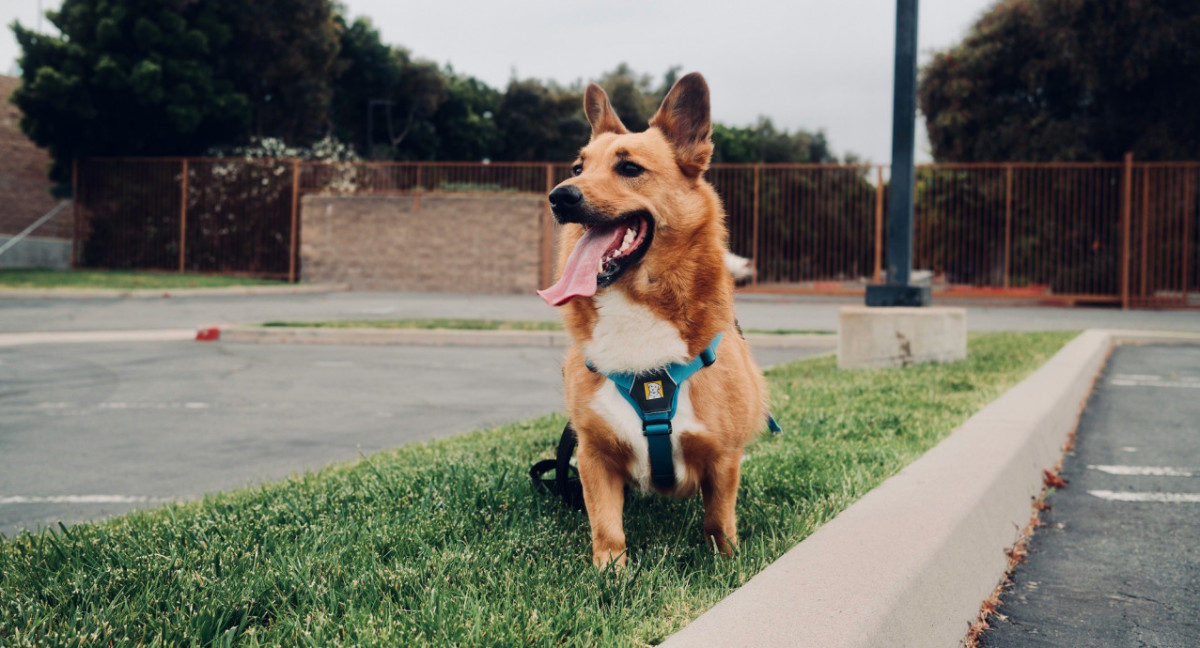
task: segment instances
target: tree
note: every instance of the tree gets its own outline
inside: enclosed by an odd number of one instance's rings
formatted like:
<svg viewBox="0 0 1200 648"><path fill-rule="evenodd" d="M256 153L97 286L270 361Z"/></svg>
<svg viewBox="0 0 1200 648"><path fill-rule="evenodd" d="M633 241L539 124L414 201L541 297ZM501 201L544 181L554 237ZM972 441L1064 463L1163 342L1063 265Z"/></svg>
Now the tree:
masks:
<svg viewBox="0 0 1200 648"><path fill-rule="evenodd" d="M761 117L756 125L747 127L731 127L715 122L713 126L714 153L713 161L719 163L837 163L837 159L830 150L823 131L815 134L800 130L793 133L777 130L770 118Z"/></svg>
<svg viewBox="0 0 1200 648"><path fill-rule="evenodd" d="M1200 156L1200 122L1195 117L1200 101L1200 3L1186 0L1001 0L975 23L963 42L939 54L922 70L918 93L936 159L940 161L1079 161L1118 160L1127 150L1144 160L1195 159Z"/></svg>
<svg viewBox="0 0 1200 648"><path fill-rule="evenodd" d="M388 99L392 101L388 119L388 137L396 159L411 160L426 160L435 159L437 152L437 137L431 120L447 97L447 79L433 62L411 58L410 52L402 48L393 48L393 55L397 58L401 72L397 84L391 90Z"/></svg>
<svg viewBox="0 0 1200 648"><path fill-rule="evenodd" d="M233 35L228 46L218 51L223 69L238 90L246 94L252 107L252 117L248 136L260 139L271 137L282 139L293 145L308 145L326 135L332 90L331 81L340 45L340 25L331 0L255 0L251 2L196 3L216 5L224 22L229 25Z"/></svg>
<svg viewBox="0 0 1200 648"><path fill-rule="evenodd" d="M23 113L22 128L36 143L49 149L54 159L52 179L67 181L71 159L84 156L195 155L215 146L245 144L252 138L280 137L292 144L308 145L326 135L331 94L330 81L339 43L339 30L330 0L266 0L254 3L136 0L64 0L60 10L46 13L63 36L40 35L16 23L12 27L22 50L23 83L12 97Z"/></svg>
<svg viewBox="0 0 1200 648"><path fill-rule="evenodd" d="M95 155L158 155L199 153L214 142L231 138L247 125L251 110L249 101L223 73L216 52L230 45L234 31L216 14L213 3L170 4L147 0L96 2L92 0L65 0L60 10L48 12L49 19L64 35L60 38L40 34L14 23L13 30L22 49L23 84L12 95L23 114L21 128L34 142L48 149L53 157L52 180L68 181L73 157Z"/></svg>
<svg viewBox="0 0 1200 648"><path fill-rule="evenodd" d="M580 148L587 143L590 129L582 111L582 93L577 90L566 90L531 79L520 81L513 79L509 84L501 100L496 120L502 135L498 159L514 161L568 161L574 158Z"/></svg>
<svg viewBox="0 0 1200 648"><path fill-rule="evenodd" d="M336 18L341 27L339 55L334 68L334 89L330 112L330 119L335 136L343 142L349 143L364 157L370 157L368 138L374 135L367 132L368 114L374 100L386 100L399 80L401 73L399 61L393 54L391 47L383 43L378 32L368 18L358 18L348 25L340 14Z"/></svg>
<svg viewBox="0 0 1200 648"><path fill-rule="evenodd" d="M465 160L476 161L493 158L499 153L500 131L495 118L500 108L502 94L474 77L457 75L451 68L445 72L447 77L446 98L431 120L437 137L436 158L443 160Z"/></svg>

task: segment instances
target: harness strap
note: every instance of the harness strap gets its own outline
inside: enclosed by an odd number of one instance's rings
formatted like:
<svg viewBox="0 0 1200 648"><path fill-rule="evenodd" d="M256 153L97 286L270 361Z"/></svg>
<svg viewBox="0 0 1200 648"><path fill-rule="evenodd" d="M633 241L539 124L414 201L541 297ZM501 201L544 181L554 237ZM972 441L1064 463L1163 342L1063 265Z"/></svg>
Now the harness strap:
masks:
<svg viewBox="0 0 1200 648"><path fill-rule="evenodd" d="M531 467L530 474L535 488L540 491L559 495L565 504L577 510L582 510L584 506L582 487L577 470L569 462L577 443L576 434L569 421L564 428L557 449L556 458L539 461ZM555 472L553 479L544 476L551 471Z"/></svg>

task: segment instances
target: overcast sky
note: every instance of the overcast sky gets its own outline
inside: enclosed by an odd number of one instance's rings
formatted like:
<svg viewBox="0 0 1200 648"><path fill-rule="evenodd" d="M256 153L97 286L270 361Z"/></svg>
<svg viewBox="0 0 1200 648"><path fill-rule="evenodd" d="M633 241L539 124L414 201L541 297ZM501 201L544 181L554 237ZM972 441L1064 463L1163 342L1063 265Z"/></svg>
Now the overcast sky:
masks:
<svg viewBox="0 0 1200 648"><path fill-rule="evenodd" d="M502 91L512 77L569 82L594 79L624 62L639 73L659 78L671 65L705 74L711 88L714 119L733 126L750 125L761 115L770 117L780 129L824 130L836 155L853 152L875 163L890 162L891 112L895 8L894 0L793 0L785 3L760 0L609 0L602 3L565 0L426 0L418 3L389 0L342 0L351 17L368 16L387 43L405 46L417 57L449 65ZM920 2L919 47L922 63L934 52L959 42L971 24L997 0L924 0ZM18 18L24 26L37 27L38 8L56 8L61 0L0 0L0 20L6 26ZM18 50L10 29L0 34L0 72L15 73ZM922 131L919 159L929 158ZM43 19L43 30L53 28Z"/></svg>

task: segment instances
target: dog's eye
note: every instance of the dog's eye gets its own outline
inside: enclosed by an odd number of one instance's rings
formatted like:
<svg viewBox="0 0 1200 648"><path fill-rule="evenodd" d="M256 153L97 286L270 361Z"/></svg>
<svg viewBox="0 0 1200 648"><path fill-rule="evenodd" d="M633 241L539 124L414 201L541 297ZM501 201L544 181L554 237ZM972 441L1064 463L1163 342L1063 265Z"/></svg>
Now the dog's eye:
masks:
<svg viewBox="0 0 1200 648"><path fill-rule="evenodd" d="M571 168L572 173L574 176L578 176L582 174L583 168L583 164L577 164Z"/></svg>
<svg viewBox="0 0 1200 648"><path fill-rule="evenodd" d="M627 161L623 161L617 164L616 170L618 174L630 178L639 176L644 170L644 168L635 163Z"/></svg>

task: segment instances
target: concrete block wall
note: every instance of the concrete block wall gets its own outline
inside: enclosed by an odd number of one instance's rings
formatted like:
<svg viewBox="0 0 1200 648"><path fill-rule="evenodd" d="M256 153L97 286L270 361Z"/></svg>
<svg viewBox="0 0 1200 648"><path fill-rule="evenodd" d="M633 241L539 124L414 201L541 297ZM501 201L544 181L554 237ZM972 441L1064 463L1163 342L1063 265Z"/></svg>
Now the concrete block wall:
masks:
<svg viewBox="0 0 1200 648"><path fill-rule="evenodd" d="M340 195L320 194L304 196L301 203L301 281L313 283L346 283L353 289L487 293L531 293L539 287L541 224L545 208L543 196L524 194L423 194L418 199L412 195Z"/></svg>
<svg viewBox="0 0 1200 648"><path fill-rule="evenodd" d="M28 236L0 255L0 268L34 268L67 269L71 267L72 241L68 239L64 239ZM12 237L0 234L0 246L5 245Z"/></svg>

